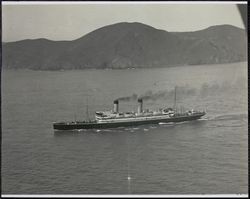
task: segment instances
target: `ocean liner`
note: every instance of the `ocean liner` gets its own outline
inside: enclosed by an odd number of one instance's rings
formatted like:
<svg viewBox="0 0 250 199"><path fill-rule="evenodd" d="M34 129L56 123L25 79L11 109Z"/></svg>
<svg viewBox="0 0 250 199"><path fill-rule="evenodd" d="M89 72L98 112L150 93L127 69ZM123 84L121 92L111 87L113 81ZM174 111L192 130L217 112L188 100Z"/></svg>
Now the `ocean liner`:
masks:
<svg viewBox="0 0 250 199"><path fill-rule="evenodd" d="M190 121L199 119L206 114L205 111L196 111L192 109L187 111L177 111L176 108L172 108L168 107L159 109L155 111L151 111L147 109L145 111L143 108L143 99L139 98L138 101L138 108L137 112L119 112L119 101L117 100L114 101L114 106L113 110L107 111L99 111L95 112L95 120L76 121L68 122L57 122L53 123L54 130L64 130L87 129L96 129L111 128L122 127L143 125L164 123Z"/></svg>

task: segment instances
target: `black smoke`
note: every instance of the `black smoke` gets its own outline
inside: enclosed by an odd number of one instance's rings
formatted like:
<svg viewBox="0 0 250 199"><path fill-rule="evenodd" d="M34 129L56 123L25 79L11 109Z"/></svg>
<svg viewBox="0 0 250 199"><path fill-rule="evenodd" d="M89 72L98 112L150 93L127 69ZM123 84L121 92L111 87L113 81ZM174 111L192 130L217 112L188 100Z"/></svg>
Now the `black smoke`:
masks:
<svg viewBox="0 0 250 199"><path fill-rule="evenodd" d="M148 100L155 101L161 99L174 99L175 95L175 91L176 92L176 96L191 96L196 94L196 90L193 88L189 88L185 86L181 87L176 87L176 91L175 89L166 90L162 90L155 92L154 92L150 90L146 92L139 97L140 98L147 101Z"/></svg>
<svg viewBox="0 0 250 199"><path fill-rule="evenodd" d="M122 101L132 101L137 99L138 98L137 94L133 94L130 96L120 97L115 100Z"/></svg>
<svg viewBox="0 0 250 199"><path fill-rule="evenodd" d="M123 101L134 101L138 99L141 99L145 101L154 101L158 100L167 99L174 100L175 96L175 91L177 100L182 99L194 97L205 97L213 95L218 95L227 92L233 92L231 93L242 92L246 90L247 90L247 80L243 78L244 79L240 78L233 82L226 81L219 83L214 83L210 84L206 83L202 84L201 86L197 88L193 88L186 85L184 86L177 86L176 88L156 91L150 90L149 90L142 94L141 95L133 94L130 96L121 97L116 100Z"/></svg>

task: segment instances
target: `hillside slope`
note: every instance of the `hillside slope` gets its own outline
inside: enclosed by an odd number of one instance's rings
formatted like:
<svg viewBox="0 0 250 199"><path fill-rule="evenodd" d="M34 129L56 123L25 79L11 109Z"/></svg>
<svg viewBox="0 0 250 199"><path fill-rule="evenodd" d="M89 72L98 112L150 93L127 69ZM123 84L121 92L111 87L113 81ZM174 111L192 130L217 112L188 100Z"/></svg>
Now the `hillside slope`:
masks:
<svg viewBox="0 0 250 199"><path fill-rule="evenodd" d="M25 40L15 42L3 43L3 67L13 69L26 68L38 70L78 69L93 68L127 68L132 67L136 68L145 67L164 67L180 65L207 64L229 63L233 62L244 61L247 59L247 37L244 30L230 25L213 26L203 30L192 32L168 32L163 30L159 30L147 25L139 23L119 23L100 28L78 39L71 41L53 41L45 39Z"/></svg>

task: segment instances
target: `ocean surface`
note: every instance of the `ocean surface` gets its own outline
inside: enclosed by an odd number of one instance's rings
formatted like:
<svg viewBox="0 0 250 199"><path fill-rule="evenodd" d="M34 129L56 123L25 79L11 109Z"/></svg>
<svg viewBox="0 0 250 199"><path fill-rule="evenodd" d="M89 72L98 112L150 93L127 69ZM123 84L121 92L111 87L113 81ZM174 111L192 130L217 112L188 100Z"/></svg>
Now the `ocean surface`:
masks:
<svg viewBox="0 0 250 199"><path fill-rule="evenodd" d="M247 62L219 65L182 66L167 68L115 70L89 70L57 71L3 70L2 76L2 194L248 194L248 139ZM206 110L207 114L202 120L190 122L167 124L149 125L127 128L86 130L84 131L54 132L52 126L53 121L85 120L88 106L89 117L93 118L95 111L113 109L113 99L134 95L141 96L149 94L166 93L151 100L146 100L143 105L145 109L157 109L161 107L170 107L174 105L173 89L177 85L177 106L202 110ZM127 111L136 110L137 100L130 101L120 101L120 111Z"/></svg>

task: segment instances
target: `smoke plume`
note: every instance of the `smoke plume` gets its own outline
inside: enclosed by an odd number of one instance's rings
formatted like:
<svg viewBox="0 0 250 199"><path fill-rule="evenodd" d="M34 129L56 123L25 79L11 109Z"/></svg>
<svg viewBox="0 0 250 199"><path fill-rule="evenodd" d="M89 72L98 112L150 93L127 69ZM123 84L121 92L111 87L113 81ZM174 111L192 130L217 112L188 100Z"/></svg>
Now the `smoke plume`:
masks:
<svg viewBox="0 0 250 199"><path fill-rule="evenodd" d="M247 88L247 80L243 79L238 79L234 82L230 82L226 81L219 83L221 84L215 83L211 84L205 83L200 86L200 88L192 88L188 86L180 86L176 87L176 93L177 99L183 99L193 97L204 97L214 95L219 95L226 92L230 92L234 93L239 92L243 92L248 89ZM116 100L123 101L134 101L138 99L141 99L145 101L154 101L162 99L170 99L174 100L175 90L175 88L168 90L162 90L154 92L151 90L146 91L145 93L140 95L134 94L133 93L131 96L121 97Z"/></svg>
<svg viewBox="0 0 250 199"><path fill-rule="evenodd" d="M144 100L149 100L154 101L160 99L174 99L175 91L175 89L170 89L172 90L162 90L155 92L154 92L150 90L146 92L139 97L140 98ZM176 90L176 95L179 96L189 96L194 95L196 94L196 90L194 88L182 87L177 87Z"/></svg>
<svg viewBox="0 0 250 199"><path fill-rule="evenodd" d="M116 99L116 100L121 101L129 101L136 100L138 98L137 94L132 94L131 96L121 97Z"/></svg>

